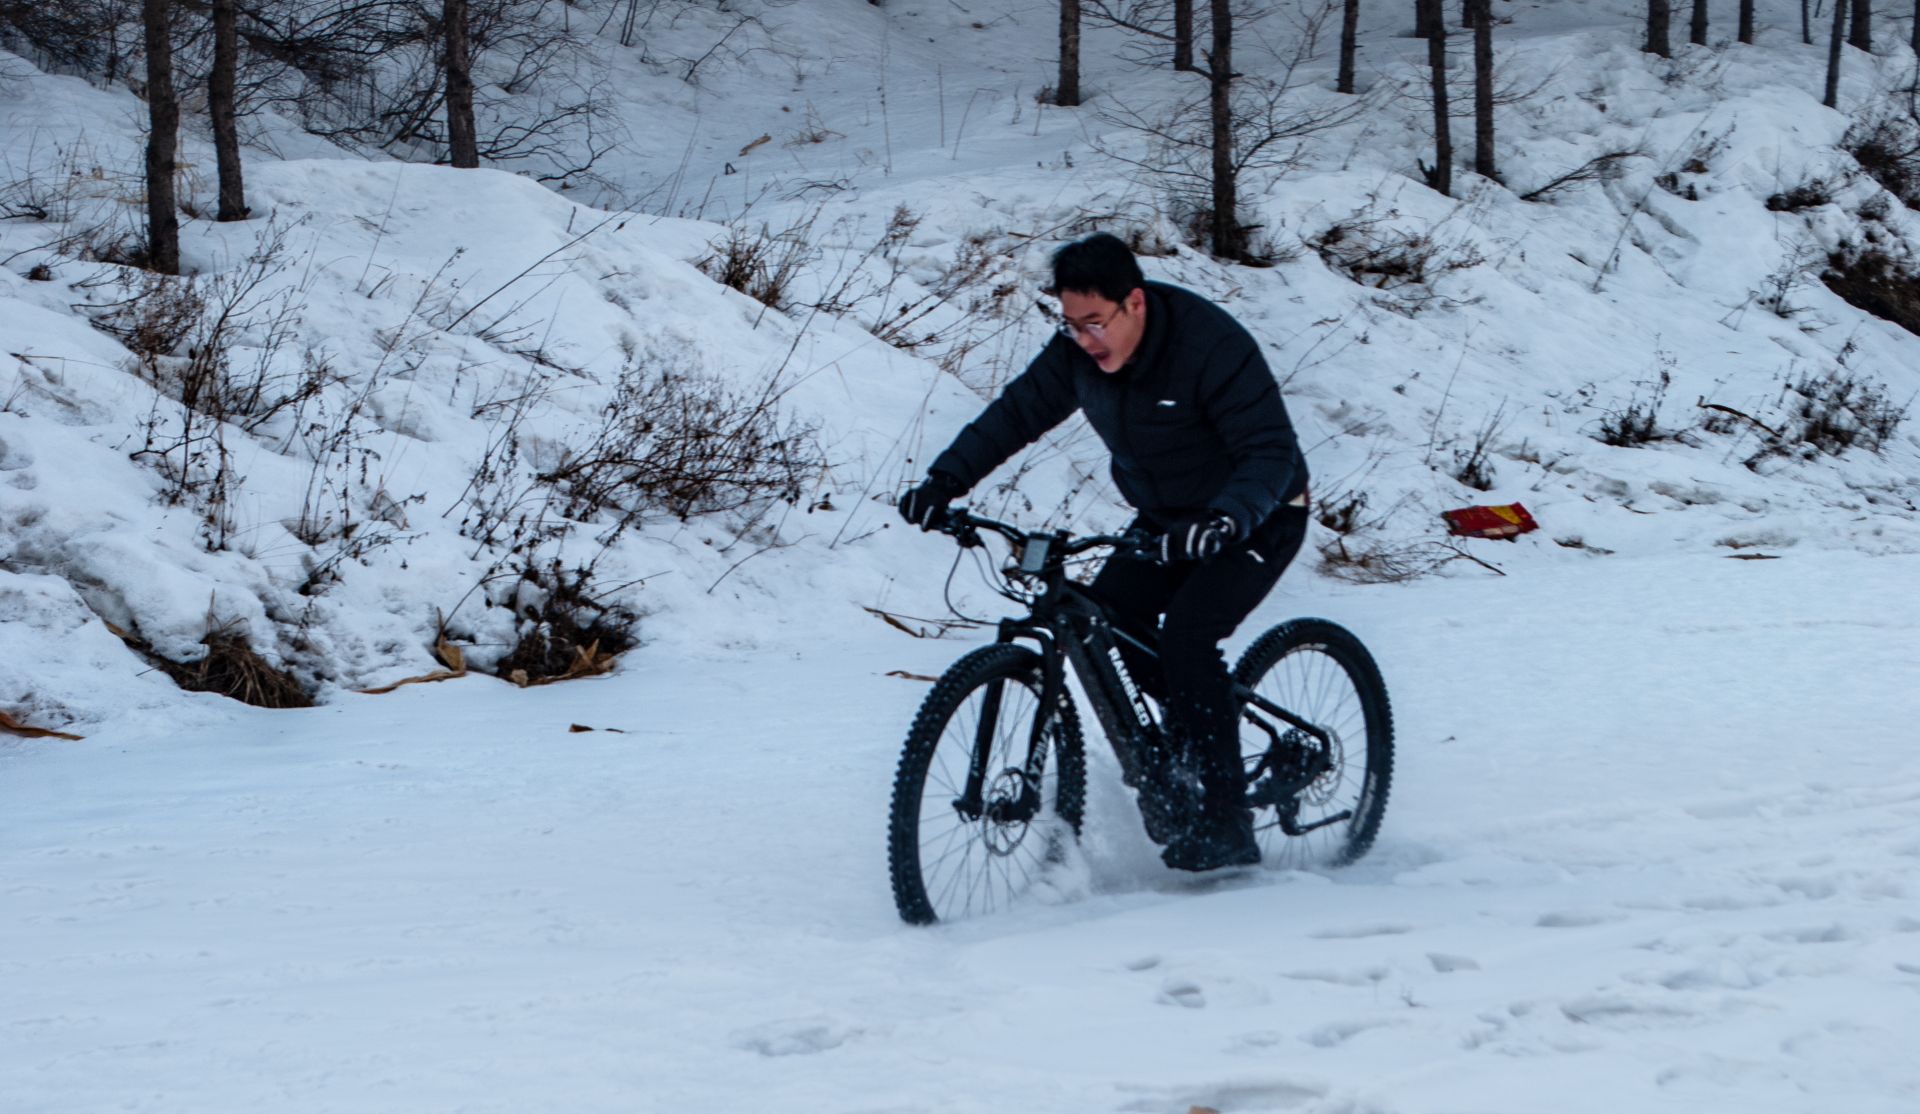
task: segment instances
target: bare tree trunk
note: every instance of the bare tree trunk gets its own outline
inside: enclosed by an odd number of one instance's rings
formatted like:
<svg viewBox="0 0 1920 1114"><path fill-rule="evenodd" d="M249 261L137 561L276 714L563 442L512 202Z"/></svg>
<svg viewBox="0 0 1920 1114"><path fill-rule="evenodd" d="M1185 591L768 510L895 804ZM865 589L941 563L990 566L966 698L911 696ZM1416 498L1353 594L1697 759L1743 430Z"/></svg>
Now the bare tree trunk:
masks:
<svg viewBox="0 0 1920 1114"><path fill-rule="evenodd" d="M1671 6L1670 0L1648 0L1648 9L1646 33L1645 52L1653 53L1663 57L1671 57L1670 34Z"/></svg>
<svg viewBox="0 0 1920 1114"><path fill-rule="evenodd" d="M180 112L174 82L170 36L170 0L143 0L143 26L150 127L145 162L148 221L148 265L160 274L177 275L180 270L179 228L175 190L175 179Z"/></svg>
<svg viewBox="0 0 1920 1114"><path fill-rule="evenodd" d="M1356 91L1357 28L1360 0L1344 0L1344 7L1340 48L1337 92L1351 94Z"/></svg>
<svg viewBox="0 0 1920 1114"><path fill-rule="evenodd" d="M1196 69L1193 59L1194 0L1174 0L1174 67L1177 71L1190 72Z"/></svg>
<svg viewBox="0 0 1920 1114"><path fill-rule="evenodd" d="M234 0L213 0L214 53L209 85L209 108L216 152L218 183L218 205L216 219L221 222L244 220L250 212L245 202L242 161L237 128L236 78L238 55L237 19Z"/></svg>
<svg viewBox="0 0 1920 1114"><path fill-rule="evenodd" d="M1810 9L1810 0L1800 0L1800 9L1803 39L1803 44L1811 45L1815 42L1812 33L1812 27Z"/></svg>
<svg viewBox="0 0 1920 1114"><path fill-rule="evenodd" d="M1708 0L1692 0L1692 8L1690 26L1690 42L1695 45L1707 46L1709 22Z"/></svg>
<svg viewBox="0 0 1920 1114"><path fill-rule="evenodd" d="M1426 173L1427 184L1444 195L1451 196L1452 146L1446 77L1446 32L1444 19L1438 18L1441 0L1423 0L1434 15L1431 34L1427 37L1434 112L1435 136L1435 163Z"/></svg>
<svg viewBox="0 0 1920 1114"><path fill-rule="evenodd" d="M1073 107L1081 104L1080 78L1080 49L1081 7L1080 0L1060 0L1059 49L1059 71L1054 101L1058 106Z"/></svg>
<svg viewBox="0 0 1920 1114"><path fill-rule="evenodd" d="M1212 139L1212 231L1213 253L1221 258L1240 259L1246 255L1245 238L1238 219L1237 172L1234 162L1231 87L1234 77L1232 62L1232 34L1233 18L1231 0L1210 0L1212 48L1207 60L1210 91L1210 108Z"/></svg>
<svg viewBox="0 0 1920 1114"><path fill-rule="evenodd" d="M1872 54L1872 35L1871 0L1852 0L1850 44L1866 53Z"/></svg>
<svg viewBox="0 0 1920 1114"><path fill-rule="evenodd" d="M1475 83L1475 172L1487 178L1498 180L1494 146L1494 62L1493 57L1491 0L1467 0L1472 13Z"/></svg>
<svg viewBox="0 0 1920 1114"><path fill-rule="evenodd" d="M1920 0L1916 0L1911 36L1911 47L1916 54L1920 56Z"/></svg>
<svg viewBox="0 0 1920 1114"><path fill-rule="evenodd" d="M1752 44L1754 40L1754 0L1740 0L1738 20L1738 41L1743 44Z"/></svg>
<svg viewBox="0 0 1920 1114"><path fill-rule="evenodd" d="M1833 0L1833 20L1829 46L1829 60L1823 104L1830 108L1837 108L1837 98L1845 36L1848 7L1847 0Z"/></svg>
<svg viewBox="0 0 1920 1114"><path fill-rule="evenodd" d="M1441 16L1438 0L1415 0L1415 37L1430 38L1436 26L1444 22Z"/></svg>
<svg viewBox="0 0 1920 1114"><path fill-rule="evenodd" d="M445 39L445 65L447 76L446 111L451 164L457 168L478 168L479 162L473 100L473 85L471 73L471 51L468 23L468 0L443 0L443 16Z"/></svg>

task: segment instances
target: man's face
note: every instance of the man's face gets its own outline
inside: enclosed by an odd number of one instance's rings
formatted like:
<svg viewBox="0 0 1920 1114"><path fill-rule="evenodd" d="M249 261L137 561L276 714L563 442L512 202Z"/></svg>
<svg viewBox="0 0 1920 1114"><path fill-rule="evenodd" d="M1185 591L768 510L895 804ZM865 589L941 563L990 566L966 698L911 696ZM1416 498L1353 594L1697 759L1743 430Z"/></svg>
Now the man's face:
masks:
<svg viewBox="0 0 1920 1114"><path fill-rule="evenodd" d="M1096 363L1103 372L1117 372L1133 357L1145 331L1145 299L1143 290L1136 287L1118 304L1097 293L1066 290L1060 293L1062 315L1069 335Z"/></svg>

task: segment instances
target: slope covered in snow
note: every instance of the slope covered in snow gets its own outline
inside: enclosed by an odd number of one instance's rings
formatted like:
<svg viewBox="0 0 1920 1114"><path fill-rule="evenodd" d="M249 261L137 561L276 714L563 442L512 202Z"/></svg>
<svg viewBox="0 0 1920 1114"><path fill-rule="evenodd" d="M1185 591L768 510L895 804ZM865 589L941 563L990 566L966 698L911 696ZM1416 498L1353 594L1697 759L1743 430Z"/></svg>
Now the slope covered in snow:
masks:
<svg viewBox="0 0 1920 1114"><path fill-rule="evenodd" d="M1515 560L1807 545L1910 551L1916 454L1910 426L1876 452L1765 444L1803 398L1852 385L1855 409L1896 416L1915 394L1911 334L1847 306L1811 276L1828 250L1867 231L1904 237L1912 217L1833 148L1848 119L1814 104L1820 57L1769 26L1759 46L1687 51L1670 64L1635 51L1630 26L1553 5L1518 13L1502 30L1504 80L1527 93L1501 111L1506 189L1467 174L1450 200L1409 177L1425 141L1411 41L1369 28L1366 110L1303 141L1284 174L1250 177L1247 192L1277 266L1232 268L1180 245L1176 199L1118 159L1147 157L1119 115L1193 93L1192 82L1130 64L1115 31L1089 36L1090 106L1072 111L1037 106L1007 75L1039 72L1033 11L981 7L823 13L771 6L745 31L788 46L723 54L693 84L675 79L657 58L720 28L718 12L681 11L643 64L612 50L631 119L655 130L607 157L606 180L705 200L659 206L731 224L585 209L515 177L336 159L250 162L255 221L186 229L202 322L218 319L238 413L212 429L175 404L202 336L161 313L160 286L74 246L130 236L136 102L12 62L5 123L12 173L60 219L5 222L7 574L68 582L19 581L10 612L50 618L16 627L6 700L47 726L111 716L118 706L91 678L109 646L89 611L176 661L195 658L208 632L238 632L321 695L425 670L442 635L484 667L515 643L517 568L593 563L592 595L648 614L642 638L743 637L793 584L928 616L942 606L923 576L895 585L891 571L940 551L889 529L885 500L1045 338L1045 254L1063 238L1099 226L1167 247L1148 272L1217 296L1263 338L1311 450L1319 502L1358 527L1337 545L1364 576L1449 562L1436 512L1467 501L1525 500L1547 529L1512 552ZM784 428L818 428L790 507L680 520L659 508L606 547L607 507L560 522L548 476L610 428L606 405L678 374L774 404ZM993 507L1077 525L1117 519L1097 442L1074 425L1032 453ZM726 258L728 239L786 261L778 311L719 288L689 264ZM1630 152L1605 179L1531 203L1515 195L1607 152ZM1423 258L1430 281L1399 285L1354 259L1359 249ZM1849 71L1849 103L1869 103L1903 72L1900 55ZM1836 182L1829 204L1774 213L1766 199L1816 179ZM1321 57L1299 70L1297 104L1331 104ZM529 511L563 538L515 548L514 528ZM1600 435L1636 419L1652 426L1647 446L1607 446ZM311 151L271 118L259 125L279 149Z"/></svg>

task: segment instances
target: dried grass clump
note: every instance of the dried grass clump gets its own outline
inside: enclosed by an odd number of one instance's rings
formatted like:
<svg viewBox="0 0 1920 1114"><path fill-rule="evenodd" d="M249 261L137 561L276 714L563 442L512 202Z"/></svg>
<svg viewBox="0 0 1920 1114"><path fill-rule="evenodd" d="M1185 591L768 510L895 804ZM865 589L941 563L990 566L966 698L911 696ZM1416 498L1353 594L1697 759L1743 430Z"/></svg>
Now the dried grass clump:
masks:
<svg viewBox="0 0 1920 1114"><path fill-rule="evenodd" d="M221 695L258 707L277 709L311 707L315 703L310 695L290 673L272 666L255 651L244 634L230 629L220 629L208 633L202 640L208 651L201 659L188 663L174 662L145 647L145 652L183 690Z"/></svg>

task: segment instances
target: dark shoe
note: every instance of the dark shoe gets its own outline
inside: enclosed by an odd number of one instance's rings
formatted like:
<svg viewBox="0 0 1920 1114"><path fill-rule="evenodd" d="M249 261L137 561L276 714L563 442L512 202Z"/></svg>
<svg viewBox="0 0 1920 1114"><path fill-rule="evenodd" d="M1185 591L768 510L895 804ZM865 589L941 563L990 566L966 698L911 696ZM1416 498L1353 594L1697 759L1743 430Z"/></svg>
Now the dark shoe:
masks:
<svg viewBox="0 0 1920 1114"><path fill-rule="evenodd" d="M1190 835L1200 808L1201 789L1198 780L1178 762L1166 765L1139 788L1138 802L1146 832L1154 843L1164 846Z"/></svg>
<svg viewBox="0 0 1920 1114"><path fill-rule="evenodd" d="M1163 862L1172 869L1200 872L1233 866L1251 866L1261 862L1261 854L1250 815L1243 810L1235 810L1226 821L1199 824L1168 843L1162 854Z"/></svg>
<svg viewBox="0 0 1920 1114"><path fill-rule="evenodd" d="M1146 833L1154 843L1164 846L1187 831L1198 808L1199 786L1198 779L1170 755L1164 739L1156 734L1141 750L1137 782L1138 804Z"/></svg>
<svg viewBox="0 0 1920 1114"><path fill-rule="evenodd" d="M1138 803L1144 828L1151 841L1164 847L1187 832L1192 814L1191 801L1177 799L1161 786L1150 784L1142 787L1138 795Z"/></svg>

